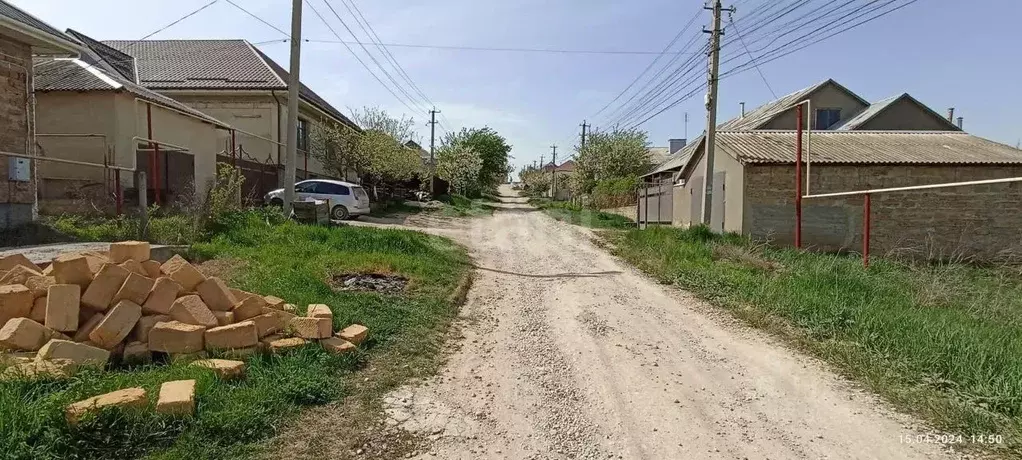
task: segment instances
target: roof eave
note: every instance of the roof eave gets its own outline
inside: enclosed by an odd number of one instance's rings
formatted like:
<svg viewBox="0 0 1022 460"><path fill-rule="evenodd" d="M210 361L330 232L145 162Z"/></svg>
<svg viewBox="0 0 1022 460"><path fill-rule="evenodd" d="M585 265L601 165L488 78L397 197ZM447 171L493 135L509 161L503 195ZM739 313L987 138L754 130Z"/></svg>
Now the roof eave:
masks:
<svg viewBox="0 0 1022 460"><path fill-rule="evenodd" d="M5 27L25 36L35 42L26 42L33 46L33 54L44 56L78 57L83 49L82 45L74 42L5 16L0 16L0 27Z"/></svg>

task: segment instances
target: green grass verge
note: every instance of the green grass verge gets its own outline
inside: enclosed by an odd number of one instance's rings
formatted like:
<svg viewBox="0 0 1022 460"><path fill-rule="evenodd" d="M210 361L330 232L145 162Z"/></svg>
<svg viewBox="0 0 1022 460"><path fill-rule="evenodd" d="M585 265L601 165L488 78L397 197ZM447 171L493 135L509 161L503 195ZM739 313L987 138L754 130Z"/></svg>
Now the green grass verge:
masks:
<svg viewBox="0 0 1022 460"><path fill-rule="evenodd" d="M257 213L235 216L232 229L192 248L198 256L236 259L240 267L229 282L245 290L278 296L298 305L323 302L333 307L335 328L358 322L370 327L370 338L356 355L332 356L313 346L285 356L251 358L246 379L229 383L215 378L210 372L181 364L80 373L67 380L0 381L0 449L3 458L22 459L115 458L204 459L249 458L258 453L254 443L272 437L283 419L305 406L321 404L351 395L352 381L361 379L356 371L383 354L404 365L380 381L360 382L358 386L380 392L414 378L436 371L442 336L459 309L449 298L469 270L466 252L447 239L414 232L350 227L334 228L303 226L292 223L270 225ZM188 378L197 378L198 410L195 417L175 418L156 416L151 408L135 414L112 410L72 428L63 419L63 407L72 402L113 390L134 386L144 386L154 402L161 382ZM399 297L372 293L336 292L326 283L330 274L366 271L396 273L410 278L409 291Z"/></svg>
<svg viewBox="0 0 1022 460"><path fill-rule="evenodd" d="M809 253L754 245L746 239L735 235L715 235L702 227L690 229L656 228L606 234L618 255L666 283L674 283L734 313L751 324L779 334L826 361L907 412L921 416L939 428L964 435L967 443L972 435L1001 435L1005 443L981 447L1007 457L1022 454L1022 279L1017 271L959 265L911 265L877 258L866 271L858 257Z"/></svg>
<svg viewBox="0 0 1022 460"><path fill-rule="evenodd" d="M548 215L557 220L596 229L626 229L635 227L635 222L621 215L591 210L580 206L565 202L552 201L546 198L531 198L529 203L544 211Z"/></svg>
<svg viewBox="0 0 1022 460"><path fill-rule="evenodd" d="M442 215L452 217L472 217L492 215L494 210L493 206L488 206L485 204L491 200L488 198L483 198L471 199L461 195L456 194L452 195L446 195L435 198L445 204L439 211Z"/></svg>

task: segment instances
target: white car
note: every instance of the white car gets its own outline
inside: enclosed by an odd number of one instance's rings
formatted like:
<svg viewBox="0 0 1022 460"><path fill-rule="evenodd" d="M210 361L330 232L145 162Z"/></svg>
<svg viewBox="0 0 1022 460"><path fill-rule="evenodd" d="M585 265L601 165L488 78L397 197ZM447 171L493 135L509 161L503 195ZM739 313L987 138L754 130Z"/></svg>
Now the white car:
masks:
<svg viewBox="0 0 1022 460"><path fill-rule="evenodd" d="M370 213L370 204L368 194L360 185L342 181L323 179L313 179L295 183L296 201L323 200L329 200L331 208L330 215L332 220L342 220L353 218ZM264 202L274 206L283 206L284 188L270 191L264 198Z"/></svg>

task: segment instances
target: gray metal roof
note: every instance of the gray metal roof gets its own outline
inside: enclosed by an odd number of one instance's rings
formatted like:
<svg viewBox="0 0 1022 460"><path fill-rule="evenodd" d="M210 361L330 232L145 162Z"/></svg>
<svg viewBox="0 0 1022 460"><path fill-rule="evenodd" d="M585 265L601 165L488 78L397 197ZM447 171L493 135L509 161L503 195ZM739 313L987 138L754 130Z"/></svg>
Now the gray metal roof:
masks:
<svg viewBox="0 0 1022 460"><path fill-rule="evenodd" d="M143 40L139 41L109 40L102 43L136 58L139 83L151 89L286 89L286 83L273 72L247 41L239 40Z"/></svg>
<svg viewBox="0 0 1022 460"><path fill-rule="evenodd" d="M134 57L104 44L84 34L68 28L67 33L87 46L95 56L99 58L100 62L95 64L101 65L104 69L118 73L128 80L134 82L138 81L138 77L135 68L135 62ZM83 53L84 56L89 53Z"/></svg>
<svg viewBox="0 0 1022 460"><path fill-rule="evenodd" d="M832 128L834 130L853 130L857 129L898 102L904 100L915 105L932 116L943 121L947 129L953 131L961 130L956 125L939 114L907 93L902 94L890 97L872 104L857 114L840 125Z"/></svg>
<svg viewBox="0 0 1022 460"><path fill-rule="evenodd" d="M0 0L0 15L24 24L61 40L74 43L74 39L66 35L62 32L41 20L2 0Z"/></svg>
<svg viewBox="0 0 1022 460"><path fill-rule="evenodd" d="M660 173L682 167L686 164L693 154L703 142L704 135L700 135L687 144L685 147L669 156L652 170L647 176Z"/></svg>
<svg viewBox="0 0 1022 460"><path fill-rule="evenodd" d="M811 163L878 164L1022 164L1022 150L959 131L833 131L813 131L809 154ZM795 163L796 131L763 131L738 131L717 133L717 149L744 163Z"/></svg>
<svg viewBox="0 0 1022 460"><path fill-rule="evenodd" d="M647 157L650 162L654 164L660 164L668 158L669 154L669 147L650 147L647 151L648 154Z"/></svg>

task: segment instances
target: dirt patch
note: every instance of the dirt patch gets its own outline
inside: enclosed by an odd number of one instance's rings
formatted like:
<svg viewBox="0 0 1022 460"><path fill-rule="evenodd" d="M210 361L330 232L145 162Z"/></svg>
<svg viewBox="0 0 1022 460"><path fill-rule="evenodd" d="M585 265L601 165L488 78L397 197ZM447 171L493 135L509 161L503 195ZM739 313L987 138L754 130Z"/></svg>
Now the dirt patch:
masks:
<svg viewBox="0 0 1022 460"><path fill-rule="evenodd" d="M208 277L217 277L226 282L230 282L234 276L246 267L247 263L241 259L229 258L221 258L204 261L196 266L202 273Z"/></svg>
<svg viewBox="0 0 1022 460"><path fill-rule="evenodd" d="M402 276L386 274L370 273L346 273L333 275L330 280L330 284L335 290L344 291L352 291L375 292L386 293L390 294L402 292L408 286L408 279Z"/></svg>

